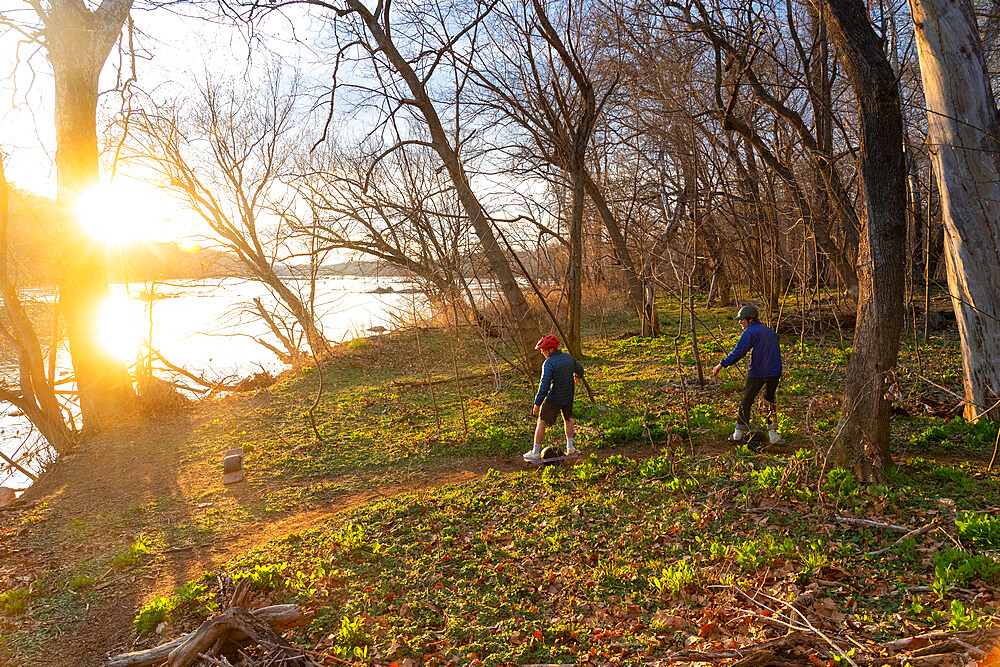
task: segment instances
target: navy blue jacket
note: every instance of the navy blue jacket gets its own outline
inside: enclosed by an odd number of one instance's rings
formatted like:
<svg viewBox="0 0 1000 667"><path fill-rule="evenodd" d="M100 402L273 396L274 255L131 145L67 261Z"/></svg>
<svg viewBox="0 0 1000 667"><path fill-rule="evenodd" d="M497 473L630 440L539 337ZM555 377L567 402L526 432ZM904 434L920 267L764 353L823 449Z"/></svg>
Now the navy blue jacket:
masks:
<svg viewBox="0 0 1000 667"><path fill-rule="evenodd" d="M561 406L573 404L575 388L574 375L583 378L584 370L580 363L569 353L556 350L543 363L541 379L534 404L539 406L546 402L551 405Z"/></svg>
<svg viewBox="0 0 1000 667"><path fill-rule="evenodd" d="M749 324L742 334L735 348L719 364L724 367L732 366L745 356L748 351L752 350L751 360L748 372L748 377L755 378L762 378L778 376L782 375L783 370L778 337L774 331L760 322L755 320Z"/></svg>

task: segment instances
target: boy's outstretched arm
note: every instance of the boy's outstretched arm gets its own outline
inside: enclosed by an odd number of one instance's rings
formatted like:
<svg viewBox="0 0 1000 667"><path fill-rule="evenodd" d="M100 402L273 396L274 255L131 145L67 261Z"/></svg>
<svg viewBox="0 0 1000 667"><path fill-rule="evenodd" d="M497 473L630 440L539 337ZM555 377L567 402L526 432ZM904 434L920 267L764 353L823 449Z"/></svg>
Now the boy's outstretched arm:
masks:
<svg viewBox="0 0 1000 667"><path fill-rule="evenodd" d="M718 365L725 368L733 365L745 356L752 346L752 335L749 330L744 330L739 340L734 348Z"/></svg>

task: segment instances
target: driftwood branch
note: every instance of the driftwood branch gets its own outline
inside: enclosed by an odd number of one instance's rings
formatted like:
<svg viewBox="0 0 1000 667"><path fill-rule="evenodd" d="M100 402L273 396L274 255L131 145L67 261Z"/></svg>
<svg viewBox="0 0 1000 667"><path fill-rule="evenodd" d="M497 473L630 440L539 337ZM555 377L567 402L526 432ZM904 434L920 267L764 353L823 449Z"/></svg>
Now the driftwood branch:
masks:
<svg viewBox="0 0 1000 667"><path fill-rule="evenodd" d="M253 611L251 615L264 623L276 633L281 633L290 628L303 626L312 621L313 613L293 604L267 606ZM198 632L179 638L151 649L119 655L112 658L106 663L106 667L152 667L165 663L172 652L184 644ZM239 630L234 630L228 639L235 643L246 642L249 638L247 634ZM211 619L205 623L210 623L216 619Z"/></svg>
<svg viewBox="0 0 1000 667"><path fill-rule="evenodd" d="M241 633L259 645L268 645L294 652L294 647L279 636L269 624L241 607L232 607L205 622L194 634L190 636L180 645L170 652L168 659L168 667L189 667L199 660L199 655L204 653L214 645L217 639L237 632Z"/></svg>

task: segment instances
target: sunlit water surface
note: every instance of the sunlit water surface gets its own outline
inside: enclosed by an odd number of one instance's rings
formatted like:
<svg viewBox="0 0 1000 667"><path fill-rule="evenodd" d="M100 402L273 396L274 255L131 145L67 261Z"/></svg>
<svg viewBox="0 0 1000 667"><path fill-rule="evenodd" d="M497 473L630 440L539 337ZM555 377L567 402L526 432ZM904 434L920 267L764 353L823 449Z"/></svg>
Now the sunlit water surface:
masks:
<svg viewBox="0 0 1000 667"><path fill-rule="evenodd" d="M267 307L275 303L265 287L255 282L228 278L211 280L172 281L153 285L138 283L111 285L111 294L100 315L100 328L109 350L130 364L134 362L152 332L152 347L171 363L214 380L235 376L245 377L262 370L277 372L283 369L282 363L272 352L254 339L259 338L279 347L277 340L262 320L250 312L255 297ZM387 278L322 277L318 280L315 307L327 339L335 342L373 334L368 330L375 327L393 328L402 320L411 321L423 311L423 300L404 280ZM0 416L0 450L9 456L17 457L35 438L27 421L9 404L3 404ZM18 489L27 486L31 480L18 473L0 473L0 485ZM57 377L67 377L71 372L68 352L64 340L57 354ZM4 359L2 370L7 381L16 383L16 360ZM55 293L42 291L29 295L34 299L52 301ZM390 288L391 292L375 293Z"/></svg>

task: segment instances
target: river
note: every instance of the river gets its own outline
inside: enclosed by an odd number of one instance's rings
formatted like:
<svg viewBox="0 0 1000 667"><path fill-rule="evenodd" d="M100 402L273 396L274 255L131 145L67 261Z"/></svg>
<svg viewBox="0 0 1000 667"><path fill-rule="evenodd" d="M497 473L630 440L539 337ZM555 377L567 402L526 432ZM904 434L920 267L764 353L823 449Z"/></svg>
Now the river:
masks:
<svg viewBox="0 0 1000 667"><path fill-rule="evenodd" d="M150 284L144 283L112 284L110 296L100 316L100 327L108 349L128 363L133 363L152 331L152 346L171 363L213 379L236 376L245 377L262 370L277 373L285 367L273 353L253 338L258 337L277 346L277 340L262 320L249 312L254 298L260 298L265 306L275 303L261 284L241 279L225 278L208 280L181 280ZM414 313L422 311L423 297L412 291L410 283L398 278L338 277L326 276L318 279L315 309L327 339L336 342L372 334L368 329L380 327L392 330L402 320L412 321ZM0 452L17 457L34 439L30 425L10 404L2 404L0 416ZM31 481L19 473L0 472L0 485L18 489L26 487ZM57 377L67 377L71 372L68 352L64 340L57 354ZM5 379L16 381L16 360L4 359L2 368ZM51 302L55 297L54 292L42 290L31 294L30 298ZM29 470L38 471L38 462L29 464Z"/></svg>

